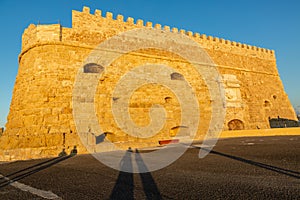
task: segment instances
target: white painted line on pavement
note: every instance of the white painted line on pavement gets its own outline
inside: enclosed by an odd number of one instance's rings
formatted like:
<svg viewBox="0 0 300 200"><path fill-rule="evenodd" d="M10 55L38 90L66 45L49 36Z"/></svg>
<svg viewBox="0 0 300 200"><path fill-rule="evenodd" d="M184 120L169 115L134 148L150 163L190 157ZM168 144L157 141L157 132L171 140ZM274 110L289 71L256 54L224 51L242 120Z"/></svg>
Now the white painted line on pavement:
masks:
<svg viewBox="0 0 300 200"><path fill-rule="evenodd" d="M4 178L6 180L12 182L8 185L10 185L23 191L32 193L33 194L46 199L58 200L62 200L63 199L50 191L46 191L42 190L26 185L19 182L15 181L14 182L8 178L3 176L4 175L0 174L0 178Z"/></svg>

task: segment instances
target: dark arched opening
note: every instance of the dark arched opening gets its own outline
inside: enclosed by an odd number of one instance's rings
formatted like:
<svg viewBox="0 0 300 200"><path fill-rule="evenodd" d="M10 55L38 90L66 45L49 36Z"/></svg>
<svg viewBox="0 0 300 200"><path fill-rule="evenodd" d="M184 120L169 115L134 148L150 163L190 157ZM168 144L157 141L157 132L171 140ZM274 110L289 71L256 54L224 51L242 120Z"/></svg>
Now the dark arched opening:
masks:
<svg viewBox="0 0 300 200"><path fill-rule="evenodd" d="M184 80L184 76L182 74L175 72L171 74L170 73L171 80Z"/></svg>
<svg viewBox="0 0 300 200"><path fill-rule="evenodd" d="M100 65L95 63L89 63L85 65L84 66L84 73L102 73L104 69L105 68Z"/></svg>
<svg viewBox="0 0 300 200"><path fill-rule="evenodd" d="M228 129L231 130L244 130L244 124L241 120L237 119L234 119L228 122Z"/></svg>

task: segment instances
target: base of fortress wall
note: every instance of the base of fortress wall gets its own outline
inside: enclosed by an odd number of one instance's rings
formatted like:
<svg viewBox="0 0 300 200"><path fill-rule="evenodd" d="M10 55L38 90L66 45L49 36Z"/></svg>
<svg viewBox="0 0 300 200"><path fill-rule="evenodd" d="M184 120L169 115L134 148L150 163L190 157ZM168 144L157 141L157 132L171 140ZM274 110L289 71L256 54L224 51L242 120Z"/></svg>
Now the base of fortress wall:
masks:
<svg viewBox="0 0 300 200"><path fill-rule="evenodd" d="M28 160L31 159L49 158L58 156L61 151L63 147L62 146L58 147L51 147L29 148L25 148L0 150L0 161ZM219 139L233 138L242 137L258 137L281 136L300 136L300 128L277 128L275 129L268 129L250 130L228 131L223 131L220 135ZM111 148L103 149L102 153L103 152L118 150L126 150L129 146L133 149L138 148L142 148L155 147L160 146L157 141L157 145L141 143L134 143L126 142L122 144L116 144L116 146ZM87 154L88 152L82 148L78 148L78 154ZM69 154L72 148L68 147L70 148L66 148L66 153ZM197 143L203 141L196 140Z"/></svg>
<svg viewBox="0 0 300 200"><path fill-rule="evenodd" d="M258 137L277 136L298 135L299 137L300 133L300 128L276 128L272 129L264 129L250 130L246 130L228 131L223 131L220 136L219 138L227 138L246 137Z"/></svg>

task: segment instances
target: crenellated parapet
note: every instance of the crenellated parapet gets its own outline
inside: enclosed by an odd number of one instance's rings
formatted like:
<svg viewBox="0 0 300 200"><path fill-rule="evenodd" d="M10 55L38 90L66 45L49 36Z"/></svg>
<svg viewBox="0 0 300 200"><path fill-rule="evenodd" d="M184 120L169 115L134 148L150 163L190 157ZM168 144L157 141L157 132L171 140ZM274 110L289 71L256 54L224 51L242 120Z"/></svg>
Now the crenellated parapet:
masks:
<svg viewBox="0 0 300 200"><path fill-rule="evenodd" d="M92 49L98 44L108 38L119 33L137 28L146 28L155 29L172 33L186 35L200 44L203 48L217 50L224 52L229 52L234 54L245 55L252 57L257 57L269 60L275 60L275 54L274 50L267 49L238 42L232 41L195 32L189 31L175 27L171 27L167 25L155 24L150 21L145 22L144 20L140 19L135 20L134 18L130 17L125 18L122 14L115 15L110 12L103 13L101 10L96 9L92 15L89 7L83 7L83 11L72 11L72 28L67 28L63 27L59 24L45 25L35 25L31 24L24 32L22 39L22 52L19 57L21 57L23 53L34 46L45 44L62 42L69 45L82 46Z"/></svg>
<svg viewBox="0 0 300 200"><path fill-rule="evenodd" d="M105 21L107 23L112 22L112 25L115 25L115 27L110 27L113 28L117 27L123 29L119 26L126 26L130 28L134 28L143 27L157 29L164 31L168 31L177 34L181 34L186 35L193 38L197 41L201 41L203 43L220 44L220 46L224 45L228 46L232 48L237 48L269 54L274 56L274 50L267 49L238 42L232 41L217 37L209 36L195 32L195 33L191 31L187 31L183 29L179 29L176 27L171 27L167 25L155 24L149 21L145 22L140 19L135 20L134 18L130 17L124 18L124 16L119 14L114 17L113 13L109 12L104 13L100 10L95 10L92 15L89 7L84 7L82 12L77 11L73 11L73 18L72 27L75 28L95 30L99 29L101 27L99 22Z"/></svg>

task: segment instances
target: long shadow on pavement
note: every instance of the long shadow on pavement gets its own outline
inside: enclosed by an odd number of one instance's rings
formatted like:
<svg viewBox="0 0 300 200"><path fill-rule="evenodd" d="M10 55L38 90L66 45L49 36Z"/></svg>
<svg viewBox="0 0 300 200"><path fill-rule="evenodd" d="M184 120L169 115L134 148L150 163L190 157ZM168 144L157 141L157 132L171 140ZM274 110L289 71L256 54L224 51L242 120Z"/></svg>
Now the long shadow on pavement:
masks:
<svg viewBox="0 0 300 200"><path fill-rule="evenodd" d="M136 150L135 158L138 165L139 171L149 171L145 173L140 173L140 176L142 180L143 187L146 197L146 199L150 200L151 199L162 199L158 188L152 176L144 162L138 150Z"/></svg>
<svg viewBox="0 0 300 200"><path fill-rule="evenodd" d="M262 163L250 160L235 156L219 152L212 150L211 151L205 148L201 147L193 146L195 148L201 149L211 153L214 154L225 157L235 160L252 165L266 169L272 171L289 176L295 178L300 179L300 172L295 171L278 167Z"/></svg>
<svg viewBox="0 0 300 200"><path fill-rule="evenodd" d="M26 168L13 173L7 175L0 178L0 180L5 180L1 182L0 183L0 189L14 182L22 179L36 173L49 167L65 160L73 156L69 155L67 156L58 157L51 159L48 160Z"/></svg>
<svg viewBox="0 0 300 200"><path fill-rule="evenodd" d="M129 151L126 152L120 164L120 171L116 183L110 196L110 199L130 199L130 200L134 199L134 182L133 173L125 172L123 171L133 171L131 157L132 154L135 154L135 158L139 171L148 171L148 169L143 160L138 150L136 150L136 154ZM146 197L146 199L162 199L161 195L155 182L150 172L145 172L147 173L140 173L141 180L143 185L143 189Z"/></svg>
<svg viewBox="0 0 300 200"><path fill-rule="evenodd" d="M116 183L110 196L110 199L126 199L130 200L134 199L134 194L133 192L134 188L134 184L133 173L124 172L127 171L132 171L132 165L131 156L131 152L127 151L126 152L124 156L121 161L120 166L120 171Z"/></svg>

